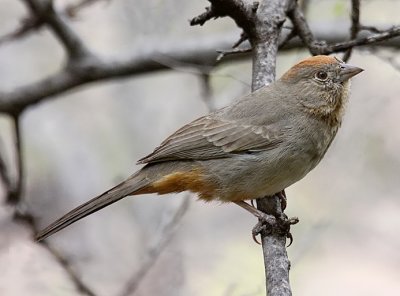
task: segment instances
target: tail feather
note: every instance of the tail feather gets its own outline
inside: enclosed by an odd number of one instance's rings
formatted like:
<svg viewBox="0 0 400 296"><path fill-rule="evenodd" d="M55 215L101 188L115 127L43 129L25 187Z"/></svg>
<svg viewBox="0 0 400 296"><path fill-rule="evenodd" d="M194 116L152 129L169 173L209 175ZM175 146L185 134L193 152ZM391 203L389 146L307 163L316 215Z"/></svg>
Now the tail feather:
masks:
<svg viewBox="0 0 400 296"><path fill-rule="evenodd" d="M125 181L104 193L75 208L51 224L43 230L39 232L36 236L36 240L39 241L43 240L48 237L57 232L85 217L117 201L129 195L133 194L147 184L146 179L140 178L140 174L135 174Z"/></svg>

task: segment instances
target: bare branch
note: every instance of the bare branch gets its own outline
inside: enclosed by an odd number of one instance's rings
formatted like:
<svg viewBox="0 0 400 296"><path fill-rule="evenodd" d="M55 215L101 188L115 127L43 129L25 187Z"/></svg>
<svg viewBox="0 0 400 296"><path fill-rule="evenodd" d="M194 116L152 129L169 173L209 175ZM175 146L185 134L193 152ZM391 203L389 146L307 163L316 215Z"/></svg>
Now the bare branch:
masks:
<svg viewBox="0 0 400 296"><path fill-rule="evenodd" d="M132 51L136 53L130 59L119 61L100 61L92 64L78 63L72 68L65 68L47 78L33 84L18 88L8 93L0 93L0 112L13 113L17 113L22 112L25 108L49 98L54 95L66 92L78 86L97 81L135 75L160 70L170 69L170 67L162 63L158 62L158 60L166 57L178 63L187 64L200 68L206 65L213 66L216 62L217 54L215 50L215 46L228 47L232 39L229 35L224 36L216 36L199 42L198 38L180 43L177 47L175 39L169 43L162 44L155 42L153 46L148 43L147 48L139 48Z"/></svg>
<svg viewBox="0 0 400 296"><path fill-rule="evenodd" d="M0 45L4 43L16 40L26 36L29 33L34 32L42 28L43 23L44 24L43 20L39 18L35 15L31 15L29 16L24 18L20 21L20 25L13 31L7 34L0 37Z"/></svg>
<svg viewBox="0 0 400 296"><path fill-rule="evenodd" d="M373 55L389 65L395 70L400 72L400 63L397 58L399 56L399 52L398 50L394 51L383 51L378 49L380 48L372 47L365 50L370 54L375 54Z"/></svg>
<svg viewBox="0 0 400 296"><path fill-rule="evenodd" d="M345 42L341 42L328 46L323 50L323 54L328 54L343 51L353 47L365 45L369 45L377 43L382 41L400 36L400 26L394 26L392 28L382 32L359 38L355 39Z"/></svg>
<svg viewBox="0 0 400 296"><path fill-rule="evenodd" d="M369 26L361 25L360 23L359 28L360 31L364 30L369 31L375 33L381 33L385 31L386 30L383 30L379 29L374 26Z"/></svg>
<svg viewBox="0 0 400 296"><path fill-rule="evenodd" d="M226 11L227 14L234 19L238 26L242 28L248 37L252 46L253 60L252 91L272 82L275 78L276 55L278 51L280 34L288 12L291 1L274 0L276 1L263 1L249 13L233 14ZM289 283L289 269L290 265L286 251L286 236L276 232L261 232L265 267L267 293L269 296L284 295L291 295L291 289ZM278 197L266 197L257 200L257 205L258 209L268 214L276 215L278 208L280 209L280 201ZM238 1L230 1L235 4ZM243 14L247 17L243 19Z"/></svg>
<svg viewBox="0 0 400 296"><path fill-rule="evenodd" d="M75 272L72 268L70 262L63 256L53 247L45 241L41 241L40 243L53 257L60 265L64 270L71 280L75 285L78 291L83 294L89 296L97 296L80 278ZM36 234L38 231L38 229L35 217L31 214L25 209L23 211L20 206L19 208L15 210L14 217L14 221L22 222L30 228L33 234Z"/></svg>
<svg viewBox="0 0 400 296"><path fill-rule="evenodd" d="M301 39L313 55L322 54L326 55L337 52L345 51L356 46L369 45L394 38L400 36L400 26L395 26L386 30L373 30L374 27L361 26L360 28L357 28L357 33L361 27L361 29L367 28L371 31L379 32L374 34L371 34L347 41L330 44L326 42L327 37L322 41L318 41L314 36L298 5L294 5L294 8L288 13Z"/></svg>
<svg viewBox="0 0 400 296"><path fill-rule="evenodd" d="M24 180L23 162L20 119L19 114L13 114L12 116L14 136L14 147L15 161L17 169L16 180L12 182L7 171L5 162L0 154L0 178L6 186L7 194L6 202L14 207L14 213L13 220L23 222L29 227L33 234L36 234L38 230L36 221L34 217L26 208L22 199L22 192ZM41 243L53 256L56 260L63 268L77 288L80 292L88 296L95 296L95 294L82 282L77 274L73 270L68 260L59 253L52 246L45 242Z"/></svg>
<svg viewBox="0 0 400 296"><path fill-rule="evenodd" d="M33 13L32 8L28 2L28 1L24 0L28 7L30 11L29 15L21 19L19 26L11 32L4 35L0 37L0 46L4 43L13 41L24 37L31 33L33 33L42 28L45 23L44 18L40 17L34 12ZM97 2L104 1L111 1L109 0L80 0L82 1L75 4L71 4L66 7L65 11L59 13L60 15L65 16L69 18L73 18L77 16L78 12L82 9Z"/></svg>
<svg viewBox="0 0 400 296"><path fill-rule="evenodd" d="M354 39L357 37L360 27L360 0L352 0L352 5L351 22L350 35L350 39ZM345 53L343 57L343 61L347 61L350 59L352 51L353 48L349 48Z"/></svg>
<svg viewBox="0 0 400 296"><path fill-rule="evenodd" d="M321 54L321 50L326 44L326 42L317 42L306 20L304 15L299 6L296 3L293 8L289 11L288 15L290 18L300 38L303 42L309 49L312 55L316 55Z"/></svg>
<svg viewBox="0 0 400 296"><path fill-rule="evenodd" d="M215 65L218 54L214 49L219 48L229 48L233 42L235 33L219 36L209 37L202 40L197 38L188 39L177 44L176 40L150 43L132 50L135 54L126 60L114 61L100 60L91 64L84 63L71 69L64 69L43 80L21 87L9 92L0 92L0 112L13 114L21 112L26 108L57 95L62 94L80 86L109 79L138 75L155 71L172 69L167 65L157 61L162 57L167 57L171 60L198 68L205 65L211 66ZM331 24L320 24L314 28L316 38L325 40L335 45L328 47L320 46L320 53L328 54L342 51L359 44L364 45L373 44L379 41L386 41L380 45L400 48L400 39L393 36L399 36L399 27L395 27L389 30L374 34L369 33L361 34L358 39L341 43L340 40L346 40L347 36L345 27L335 26ZM282 50L302 47L305 45L295 38L285 44ZM248 54L228 55L221 61L228 62L248 58Z"/></svg>
<svg viewBox="0 0 400 296"><path fill-rule="evenodd" d="M30 10L38 19L42 19L42 21L48 25L51 30L63 45L68 54L70 62L83 59L92 55L81 40L65 21L63 16L57 12L54 8L52 0L24 0Z"/></svg>
<svg viewBox="0 0 400 296"><path fill-rule="evenodd" d="M10 190L11 190L11 181L9 176L9 172L8 172L6 163L4 158L2 154L0 152L0 181L4 184L6 192L6 197L8 198ZM1 141L0 143L1 145Z"/></svg>
<svg viewBox="0 0 400 296"><path fill-rule="evenodd" d="M24 181L23 160L22 152L21 135L20 119L19 115L14 115L12 116L14 135L14 145L15 161L17 172L16 178L11 187L8 194L7 199L7 203L10 204L15 205L19 203L21 199L22 190Z"/></svg>
<svg viewBox="0 0 400 296"><path fill-rule="evenodd" d="M218 13L217 10L213 5L210 6L205 8L206 11L190 20L190 25L193 26L198 25L203 26L204 24L204 23L213 18L216 19L219 17L220 17L224 16Z"/></svg>
<svg viewBox="0 0 400 296"><path fill-rule="evenodd" d="M243 48L235 48L228 50L217 50L217 51L219 54L216 59L216 61L221 61L224 57L235 54L239 54L248 53L252 51L252 48L250 47L247 47Z"/></svg>
<svg viewBox="0 0 400 296"><path fill-rule="evenodd" d="M70 4L66 7L65 12L68 16L72 18L76 17L77 13L84 8L88 7L93 4L102 1L112 1L110 0L82 0L79 2L74 4Z"/></svg>
<svg viewBox="0 0 400 296"><path fill-rule="evenodd" d="M142 263L140 268L132 277L128 282L123 290L119 295L124 296L133 295L139 286L139 285L154 265L162 252L168 244L176 232L181 220L186 212L189 206L190 202L190 196L186 195L178 208L172 212L165 213L159 228L157 232L154 236L154 240L149 246L147 254Z"/></svg>
<svg viewBox="0 0 400 296"><path fill-rule="evenodd" d="M206 12L205 12L194 18L190 22L191 25L203 25L207 21L213 18L228 16L232 18L240 28L241 28L248 34L253 35L255 27L254 19L253 16L258 9L259 3L255 2L251 4L245 1L237 0L208 0L211 2L211 6L206 8Z"/></svg>
<svg viewBox="0 0 400 296"><path fill-rule="evenodd" d="M210 75L208 74L204 74L200 76L199 76L201 84L201 97L207 108L209 112L215 110L215 104L213 98L211 86L210 81Z"/></svg>
<svg viewBox="0 0 400 296"><path fill-rule="evenodd" d="M233 44L232 48L236 48L245 41L249 39L248 38L247 34L243 31L240 36L239 40Z"/></svg>
<svg viewBox="0 0 400 296"><path fill-rule="evenodd" d="M233 49L225 50L216 50L219 54L216 59L217 61L221 61L224 57L231 55L248 53L252 51L252 48L249 44L245 47L237 48L237 44L240 40L240 43L244 41L245 40L240 39L238 42L233 45ZM285 36L283 33L279 41L279 49L281 49L285 47L290 40L297 36L297 32L296 32L295 28L291 27L289 28L281 27L284 29L290 29L289 34L288 32ZM242 32L242 36L245 35L247 40L248 39L246 34Z"/></svg>

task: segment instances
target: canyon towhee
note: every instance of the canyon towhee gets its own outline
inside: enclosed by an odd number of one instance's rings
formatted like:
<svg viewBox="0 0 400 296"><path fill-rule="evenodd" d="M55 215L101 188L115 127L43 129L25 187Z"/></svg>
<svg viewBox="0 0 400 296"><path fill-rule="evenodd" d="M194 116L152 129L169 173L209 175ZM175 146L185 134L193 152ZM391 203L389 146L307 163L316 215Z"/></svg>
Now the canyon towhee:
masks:
<svg viewBox="0 0 400 296"><path fill-rule="evenodd" d="M127 196L151 193L165 194L175 192L189 191L197 193L200 199L208 201L213 200L237 203L259 217L260 212L244 201L276 194L301 179L320 162L340 127L350 87L349 79L364 70L344 63L336 58L328 56L315 56L306 59L295 65L290 69L277 81L241 98L230 105L199 118L179 129L164 141L150 154L137 162L146 165L120 184L74 209L37 234L37 239L41 240L94 212Z"/></svg>

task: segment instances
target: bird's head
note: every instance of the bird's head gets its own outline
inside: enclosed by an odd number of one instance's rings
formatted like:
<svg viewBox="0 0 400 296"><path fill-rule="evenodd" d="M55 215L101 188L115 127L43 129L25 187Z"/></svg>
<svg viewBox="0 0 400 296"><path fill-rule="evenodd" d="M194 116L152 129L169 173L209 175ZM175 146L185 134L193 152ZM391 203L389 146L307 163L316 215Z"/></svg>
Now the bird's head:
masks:
<svg viewBox="0 0 400 296"><path fill-rule="evenodd" d="M280 81L292 90L292 97L297 98L301 105L312 113L322 116L337 115L336 113L341 111L343 106L346 102L348 97L350 84L349 79L354 76L363 71L363 69L347 64L335 57L322 55L310 57L304 60L295 65L291 68L281 77Z"/></svg>

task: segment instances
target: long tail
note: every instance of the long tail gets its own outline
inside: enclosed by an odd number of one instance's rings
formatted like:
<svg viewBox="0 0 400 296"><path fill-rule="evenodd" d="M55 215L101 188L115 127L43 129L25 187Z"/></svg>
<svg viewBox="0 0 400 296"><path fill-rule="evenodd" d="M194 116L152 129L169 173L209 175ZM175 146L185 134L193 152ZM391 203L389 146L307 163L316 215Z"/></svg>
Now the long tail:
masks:
<svg viewBox="0 0 400 296"><path fill-rule="evenodd" d="M140 172L138 172L130 177L130 178L104 193L94 198L72 210L60 218L38 233L36 237L36 241L40 241L63 229L73 223L105 207L129 195L133 194L144 186L148 184L148 180L147 180L141 176Z"/></svg>

